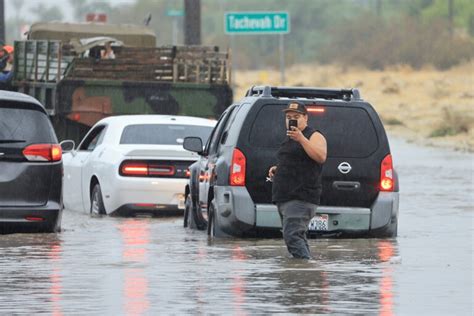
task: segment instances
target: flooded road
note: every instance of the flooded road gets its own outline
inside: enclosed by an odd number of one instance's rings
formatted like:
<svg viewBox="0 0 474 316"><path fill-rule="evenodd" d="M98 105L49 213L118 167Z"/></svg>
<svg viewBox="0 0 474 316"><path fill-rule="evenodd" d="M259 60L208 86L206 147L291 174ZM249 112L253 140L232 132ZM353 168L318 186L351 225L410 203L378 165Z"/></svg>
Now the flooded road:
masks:
<svg viewBox="0 0 474 316"><path fill-rule="evenodd" d="M63 216L63 232L59 234L35 235L0 235L0 314L20 314L43 313L56 315L79 314L95 315L182 314L222 314L245 315L268 313L291 313L381 315L473 315L473 246L474 226L473 191L474 155L430 148L420 148L396 139L391 142L394 163L401 180L399 237L393 240L369 239L312 239L310 243L315 260L306 261L290 259L281 239L245 240L238 239L209 241L204 233L183 229L181 218L94 218L65 210Z"/></svg>

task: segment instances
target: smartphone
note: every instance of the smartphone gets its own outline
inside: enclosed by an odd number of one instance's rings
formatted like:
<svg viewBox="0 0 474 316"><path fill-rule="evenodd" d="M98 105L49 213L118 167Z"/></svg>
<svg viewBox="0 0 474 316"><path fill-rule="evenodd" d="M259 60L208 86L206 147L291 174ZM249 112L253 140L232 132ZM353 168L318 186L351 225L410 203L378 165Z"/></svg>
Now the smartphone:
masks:
<svg viewBox="0 0 474 316"><path fill-rule="evenodd" d="M290 130L292 130L291 127L297 127L298 123L298 121L293 119L291 119L290 121L289 119L288 128Z"/></svg>

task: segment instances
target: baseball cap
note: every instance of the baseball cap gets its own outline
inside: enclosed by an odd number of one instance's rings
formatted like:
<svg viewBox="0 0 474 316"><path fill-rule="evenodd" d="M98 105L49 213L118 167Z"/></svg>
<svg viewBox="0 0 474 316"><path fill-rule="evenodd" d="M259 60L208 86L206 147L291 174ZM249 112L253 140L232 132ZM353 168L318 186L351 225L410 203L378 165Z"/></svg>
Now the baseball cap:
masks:
<svg viewBox="0 0 474 316"><path fill-rule="evenodd" d="M291 101L288 105L288 107L283 110L283 112L287 112L291 111L296 112L307 115L307 110L304 104L298 101Z"/></svg>

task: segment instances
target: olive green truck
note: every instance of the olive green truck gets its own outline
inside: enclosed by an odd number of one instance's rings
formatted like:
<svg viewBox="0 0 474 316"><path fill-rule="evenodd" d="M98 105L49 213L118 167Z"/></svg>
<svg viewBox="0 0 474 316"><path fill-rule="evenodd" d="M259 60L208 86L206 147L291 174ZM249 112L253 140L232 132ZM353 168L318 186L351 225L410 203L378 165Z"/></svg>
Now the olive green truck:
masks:
<svg viewBox="0 0 474 316"><path fill-rule="evenodd" d="M60 140L69 139L79 142L92 125L104 117L125 114L160 114L185 115L212 118L217 118L232 102L232 91L230 87L230 63L229 52L222 52L216 47L194 46L172 46L156 47L154 34L148 29L142 26L83 23L74 24L52 22L35 24L31 28L28 40L15 42L13 84L16 90L31 95L44 104ZM118 45L112 47L115 59L102 59L99 52L106 42Z"/></svg>

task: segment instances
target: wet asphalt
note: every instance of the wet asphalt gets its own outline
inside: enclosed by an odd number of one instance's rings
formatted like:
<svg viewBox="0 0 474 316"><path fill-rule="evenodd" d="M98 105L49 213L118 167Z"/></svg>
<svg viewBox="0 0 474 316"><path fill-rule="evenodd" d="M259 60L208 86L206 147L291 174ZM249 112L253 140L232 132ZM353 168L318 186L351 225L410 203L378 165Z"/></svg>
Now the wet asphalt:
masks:
<svg viewBox="0 0 474 316"><path fill-rule="evenodd" d="M183 229L181 217L157 218L93 218L88 215L65 210L62 223L63 231L58 234L16 234L0 236L0 314L29 315L33 313L52 315L99 315L220 314L243 315L280 313L291 314L414 315L473 315L474 210L473 195L474 155L443 149L421 147L392 138L391 147L395 168L399 171L401 195L400 200L399 236L395 239L312 239L310 243L314 260L291 260L281 239L225 239L210 241L204 232Z"/></svg>

